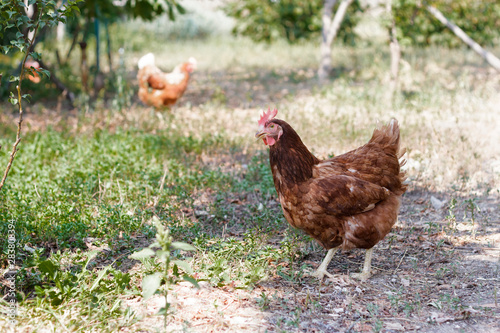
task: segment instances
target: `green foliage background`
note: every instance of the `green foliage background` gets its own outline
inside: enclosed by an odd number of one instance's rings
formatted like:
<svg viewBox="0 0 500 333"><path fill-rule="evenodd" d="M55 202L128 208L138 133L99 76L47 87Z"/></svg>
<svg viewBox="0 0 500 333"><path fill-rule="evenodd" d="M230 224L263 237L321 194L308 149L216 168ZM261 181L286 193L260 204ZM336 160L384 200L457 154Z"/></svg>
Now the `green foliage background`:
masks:
<svg viewBox="0 0 500 333"><path fill-rule="evenodd" d="M494 45L500 39L500 1L496 0L484 0L480 1L472 0L441 0L437 1L429 1L428 4L435 7L442 12L444 16L461 28L465 32L474 40L481 45L488 46ZM463 46L463 42L456 37L453 32L432 16L425 8L420 0L393 0L393 10L400 42L405 45L427 46L432 45L438 45L452 47Z"/></svg>
<svg viewBox="0 0 500 333"><path fill-rule="evenodd" d="M233 31L234 34L248 36L255 41L273 42L281 38L285 38L290 43L294 43L304 39L316 38L320 35L322 26L321 16L323 5L323 0L283 0L279 1L267 0L248 0L246 1L234 1L228 4L225 8L225 12L236 19L236 25ZM348 44L353 44L355 40L355 35L353 30L359 20L357 13L361 11L361 7L359 1L355 1L349 8L343 22L339 34L339 38ZM337 4L334 10L339 6Z"/></svg>

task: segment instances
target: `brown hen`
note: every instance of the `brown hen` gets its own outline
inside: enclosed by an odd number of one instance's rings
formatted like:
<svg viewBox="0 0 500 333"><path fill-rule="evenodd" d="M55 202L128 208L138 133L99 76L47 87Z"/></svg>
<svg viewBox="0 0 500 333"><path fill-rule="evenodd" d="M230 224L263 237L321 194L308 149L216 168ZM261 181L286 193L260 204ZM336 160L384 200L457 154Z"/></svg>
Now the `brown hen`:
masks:
<svg viewBox="0 0 500 333"><path fill-rule="evenodd" d="M190 74L196 67L196 60L192 57L186 62L175 67L173 71L169 73L165 73L155 66L155 59L153 53L148 53L140 59L138 63L139 71L137 76L139 83L139 88L138 95L141 101L147 105L153 106L157 108L173 106L184 93L188 84Z"/></svg>
<svg viewBox="0 0 500 333"><path fill-rule="evenodd" d="M406 189L404 172L400 168L406 162L401 159L405 151L400 148L400 134L397 119L392 119L388 125L375 129L372 137L367 144L344 154L325 160L319 160L309 151L293 128L283 120L275 119L277 109L263 114L259 121L259 127L256 137L261 138L270 149L270 164L275 185L286 220L293 226L303 230L329 251L319 268L313 275L321 279L326 275L331 276L326 269L334 254L340 248L345 249L360 248L367 249L362 273L355 276L365 281L370 276L371 260L374 246L388 234L392 227L396 223L402 195Z"/></svg>

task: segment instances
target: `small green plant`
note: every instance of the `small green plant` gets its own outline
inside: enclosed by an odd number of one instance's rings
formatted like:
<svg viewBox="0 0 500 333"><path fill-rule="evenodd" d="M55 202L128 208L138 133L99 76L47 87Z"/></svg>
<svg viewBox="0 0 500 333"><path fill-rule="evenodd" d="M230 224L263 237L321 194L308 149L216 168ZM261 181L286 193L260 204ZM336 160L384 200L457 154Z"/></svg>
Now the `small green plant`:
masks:
<svg viewBox="0 0 500 333"><path fill-rule="evenodd" d="M477 203L477 199L476 198L472 198L464 201L465 209L464 215L464 219L468 218L467 217L467 213L471 214L470 215L471 226L472 226L471 230L471 234L474 239L476 235L476 228L474 227L477 216L480 212L480 209Z"/></svg>
<svg viewBox="0 0 500 333"><path fill-rule="evenodd" d="M452 229L453 232L456 232L457 228L457 224L456 217L454 211L456 207L457 202L456 198L452 198L450 201L448 209L448 215L446 216L446 220L448 220L448 228Z"/></svg>
<svg viewBox="0 0 500 333"><path fill-rule="evenodd" d="M42 278L43 284L35 286L36 295L46 298L53 306L57 306L74 297L81 297L82 293L88 295L88 300L96 299L100 298L100 293L108 292L110 289L123 290L129 286L130 278L129 273L123 273L114 269L109 265L100 270L97 276L88 268L91 262L97 255L97 251L93 251L86 254L82 263L70 269L66 269L60 265L62 255L59 253L54 255L49 259L42 260L37 253L38 259L34 260ZM105 277L110 274L113 275L113 279L108 281ZM112 310L116 310L120 302L117 302Z"/></svg>
<svg viewBox="0 0 500 333"><path fill-rule="evenodd" d="M263 291L260 295L260 298L257 298L257 303L261 309L261 310L265 311L265 310L269 309L271 299L270 301L270 299L268 295Z"/></svg>
<svg viewBox="0 0 500 333"><path fill-rule="evenodd" d="M143 297L146 300L152 296L163 286L163 293L165 300L165 306L159 310L158 315L164 315L164 328L167 329L168 321L168 317L170 313L170 304L167 298L169 289L172 285L176 285L183 280L192 283L195 287L199 288L197 281L187 273L192 274L192 270L190 266L186 261L178 260L172 260L172 251L178 250L189 251L197 250L191 245L181 242L173 242L169 229L164 227L158 218L154 216L153 223L156 228L156 241L148 247L136 252L129 257L143 261L153 257L159 260L163 263L162 271L144 276L142 283ZM182 268L186 273L181 273Z"/></svg>
<svg viewBox="0 0 500 333"><path fill-rule="evenodd" d="M440 300L441 304L445 304L449 309L456 310L460 309L462 305L459 297L454 297L450 294L444 294L440 296Z"/></svg>
<svg viewBox="0 0 500 333"><path fill-rule="evenodd" d="M377 304L373 303L368 303L367 306L367 310L372 318L373 324L373 331L376 332L380 332L383 328L383 322L378 318L379 312L379 307Z"/></svg>
<svg viewBox="0 0 500 333"><path fill-rule="evenodd" d="M286 324L294 327L297 328L299 327L301 316L301 309L298 305L291 313L292 317L290 319L286 320Z"/></svg>
<svg viewBox="0 0 500 333"><path fill-rule="evenodd" d="M391 307L398 311L400 300L401 302L402 293L401 289L396 292L390 292L390 295L389 293L388 298L391 304Z"/></svg>
<svg viewBox="0 0 500 333"><path fill-rule="evenodd" d="M427 224L426 232L429 234L433 233L435 229L436 230L438 228L438 224L436 222L430 221L425 223L426 224Z"/></svg>
<svg viewBox="0 0 500 333"><path fill-rule="evenodd" d="M44 250L36 249L23 265L20 275L29 279L29 287L35 283L34 294L27 297L21 292L23 306L32 305L29 316L33 321L47 320L47 313L50 317L58 316L66 311L69 303L73 311L76 311L103 330L116 328L113 323L117 320L121 321L123 326L127 326L135 322L135 313L129 308L123 309L122 301L118 296L131 289L130 282L131 278L129 273L124 273L112 267L114 263L99 269L95 268L98 251L93 251L86 253L77 252L72 254L57 252L46 258L42 256ZM65 324L66 330L77 331L82 322L75 320L70 320ZM70 258L73 264L66 264Z"/></svg>

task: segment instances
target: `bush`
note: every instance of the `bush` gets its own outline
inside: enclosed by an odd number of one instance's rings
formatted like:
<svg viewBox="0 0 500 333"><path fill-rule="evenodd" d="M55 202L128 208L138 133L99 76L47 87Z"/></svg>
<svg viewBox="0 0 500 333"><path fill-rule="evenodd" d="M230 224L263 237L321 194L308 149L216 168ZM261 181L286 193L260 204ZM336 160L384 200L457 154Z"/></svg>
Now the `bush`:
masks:
<svg viewBox="0 0 500 333"><path fill-rule="evenodd" d="M251 37L255 41L259 42L264 41L269 43L281 38L285 38L290 43L294 43L300 40L313 38L317 38L320 34L322 27L322 22L321 17L323 5L323 0L283 0L279 1L259 0L247 0L245 1L234 1L228 4L224 9L228 15L234 17L237 21L233 33L237 35L243 35ZM353 30L358 21L356 13L362 10L358 1L355 1L349 8L343 21L339 34L339 38L347 43L353 44L355 39L355 35ZM334 10L339 6L337 5Z"/></svg>

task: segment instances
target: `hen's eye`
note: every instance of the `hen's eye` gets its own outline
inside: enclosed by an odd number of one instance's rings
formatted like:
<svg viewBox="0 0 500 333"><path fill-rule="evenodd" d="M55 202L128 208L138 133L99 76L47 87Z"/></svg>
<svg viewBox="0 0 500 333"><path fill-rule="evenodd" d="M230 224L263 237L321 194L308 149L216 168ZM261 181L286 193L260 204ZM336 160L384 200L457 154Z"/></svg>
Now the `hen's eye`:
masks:
<svg viewBox="0 0 500 333"><path fill-rule="evenodd" d="M273 128L276 126L273 124L272 124L268 127Z"/></svg>

